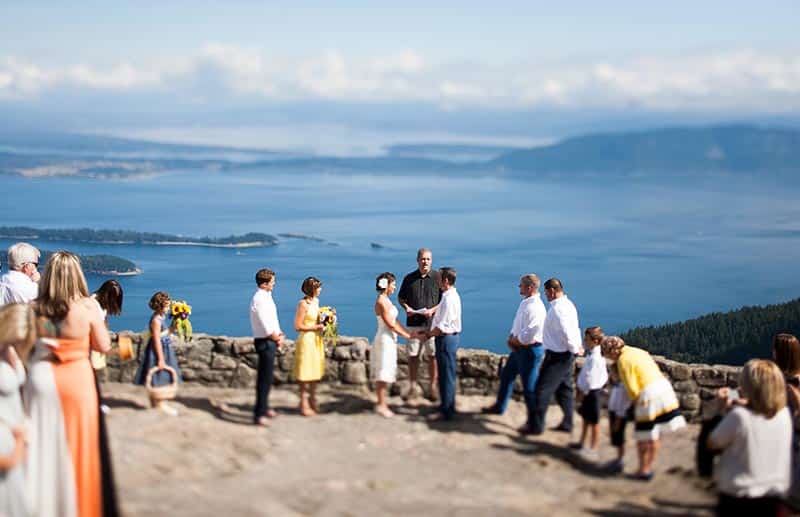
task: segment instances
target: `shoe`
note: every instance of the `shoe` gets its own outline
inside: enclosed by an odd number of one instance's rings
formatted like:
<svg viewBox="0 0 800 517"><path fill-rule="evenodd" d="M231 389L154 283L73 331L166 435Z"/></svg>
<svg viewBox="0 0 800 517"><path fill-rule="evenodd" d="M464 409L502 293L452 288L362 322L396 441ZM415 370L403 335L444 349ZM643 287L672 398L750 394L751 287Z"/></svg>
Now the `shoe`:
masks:
<svg viewBox="0 0 800 517"><path fill-rule="evenodd" d="M565 425L562 421L562 423L555 427L551 428L552 431L561 432L571 433L572 432L572 428L573 427Z"/></svg>
<svg viewBox="0 0 800 517"><path fill-rule="evenodd" d="M379 407L375 406L375 412L379 415L385 418L391 418L396 414L387 407Z"/></svg>
<svg viewBox="0 0 800 517"><path fill-rule="evenodd" d="M644 482L648 482L652 480L654 476L654 472L650 471L652 472L642 473L638 472L630 475L629 478L635 480Z"/></svg>
<svg viewBox="0 0 800 517"><path fill-rule="evenodd" d="M110 412L110 408L108 405L102 404L100 406L100 411L105 415L109 414Z"/></svg>
<svg viewBox="0 0 800 517"><path fill-rule="evenodd" d="M481 408L481 413L486 414L502 414L502 411L494 404L491 405L486 407Z"/></svg>
<svg viewBox="0 0 800 517"><path fill-rule="evenodd" d="M426 420L429 422L438 422L451 421L455 415L448 416L438 411L437 412L427 415Z"/></svg>
<svg viewBox="0 0 800 517"><path fill-rule="evenodd" d="M539 435L543 433L539 432L538 432L532 429L528 424L524 424L524 425L518 428L517 431L518 432L523 435Z"/></svg>
<svg viewBox="0 0 800 517"><path fill-rule="evenodd" d="M277 415L277 414L273 409L269 409L265 412L264 416L271 419L276 417Z"/></svg>
<svg viewBox="0 0 800 517"><path fill-rule="evenodd" d="M254 425L264 427L269 427L271 426L269 418L265 416L260 417L254 421Z"/></svg>
<svg viewBox="0 0 800 517"><path fill-rule="evenodd" d="M572 442L568 444L568 448L574 450L579 450L583 449L583 445L579 442Z"/></svg>
<svg viewBox="0 0 800 517"><path fill-rule="evenodd" d="M178 416L179 413L177 408L175 408L165 403L161 403L157 408L162 412L170 416Z"/></svg>
<svg viewBox="0 0 800 517"><path fill-rule="evenodd" d="M597 461L599 456L598 451L590 448L583 447L578 450L578 454L583 460L588 462L593 463Z"/></svg>
<svg viewBox="0 0 800 517"><path fill-rule="evenodd" d="M604 470L611 474L620 474L624 472L624 462L620 459L610 460L604 467Z"/></svg>

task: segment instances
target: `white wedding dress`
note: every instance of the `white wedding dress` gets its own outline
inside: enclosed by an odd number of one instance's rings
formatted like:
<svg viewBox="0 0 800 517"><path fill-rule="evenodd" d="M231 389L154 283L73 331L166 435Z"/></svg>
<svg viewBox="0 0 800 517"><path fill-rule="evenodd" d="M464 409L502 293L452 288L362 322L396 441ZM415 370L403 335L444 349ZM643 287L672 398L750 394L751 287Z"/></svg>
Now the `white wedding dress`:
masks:
<svg viewBox="0 0 800 517"><path fill-rule="evenodd" d="M380 315L377 315L377 331L372 344L372 348L370 356L370 371L372 380L392 383L396 381L397 365L397 336L392 330L388 328ZM392 303L390 313L390 319L396 319L398 312L397 308Z"/></svg>

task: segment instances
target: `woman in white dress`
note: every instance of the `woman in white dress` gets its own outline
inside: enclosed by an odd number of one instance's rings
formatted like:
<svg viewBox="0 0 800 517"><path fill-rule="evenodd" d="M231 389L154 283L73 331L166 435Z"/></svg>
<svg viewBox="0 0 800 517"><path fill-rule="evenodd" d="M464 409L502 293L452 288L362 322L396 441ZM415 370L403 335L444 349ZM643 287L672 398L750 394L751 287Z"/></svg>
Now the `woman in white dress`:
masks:
<svg viewBox="0 0 800 517"><path fill-rule="evenodd" d="M397 320L398 310L389 297L396 291L396 278L391 272L383 272L376 279L376 289L379 293L374 307L377 321L377 331L372 344L373 345L370 356L370 366L371 378L375 382L377 399L375 411L382 416L388 418L394 415L386 403L388 385L396 381L397 363L397 334L407 339L411 334Z"/></svg>

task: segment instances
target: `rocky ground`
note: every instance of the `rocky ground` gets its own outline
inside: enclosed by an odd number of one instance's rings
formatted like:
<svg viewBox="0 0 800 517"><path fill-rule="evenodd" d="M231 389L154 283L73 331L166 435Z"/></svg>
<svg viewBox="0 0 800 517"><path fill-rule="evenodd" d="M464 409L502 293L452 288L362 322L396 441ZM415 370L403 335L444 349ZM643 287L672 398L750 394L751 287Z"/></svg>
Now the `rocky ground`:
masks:
<svg viewBox="0 0 800 517"><path fill-rule="evenodd" d="M323 388L319 397L323 414L311 419L298 416L296 391L274 389L270 400L279 413L269 429L250 425L253 394L248 390L183 386L175 405L181 412L176 418L148 409L143 389L127 384L104 384L105 401L112 408L108 420L111 434L117 485L125 515L199 516L203 515L336 516L413 515L548 515L645 516L709 515L715 498L706 481L693 475L696 426L665 438L654 481L644 483L618 476L608 476L567 450L568 435L550 431L540 437L522 438L513 430L525 420L525 407L514 401L504 416L481 416L479 409L492 401L486 397L458 397L459 418L452 423L428 423L423 416L434 409L427 402L417 407L403 407L400 398L391 399L399 414L390 420L373 414L371 393ZM631 429L626 460L629 473L636 465ZM601 459L611 459L614 454L603 428ZM548 415L551 426L560 421L560 411L553 406Z"/></svg>

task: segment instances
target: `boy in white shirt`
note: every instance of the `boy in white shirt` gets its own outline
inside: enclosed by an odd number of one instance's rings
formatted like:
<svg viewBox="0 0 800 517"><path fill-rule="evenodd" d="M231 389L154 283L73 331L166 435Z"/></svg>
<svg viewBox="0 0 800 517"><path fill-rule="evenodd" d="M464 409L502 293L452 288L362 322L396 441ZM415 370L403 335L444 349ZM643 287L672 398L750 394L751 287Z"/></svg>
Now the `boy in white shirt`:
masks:
<svg viewBox="0 0 800 517"><path fill-rule="evenodd" d="M601 328L597 326L587 328L584 335L585 361L577 379L578 399L582 401L578 411L583 420L580 442L570 444L571 448L578 449L583 458L590 461L596 461L598 457L598 426L600 414L600 392L608 380L608 376L605 359L601 355L600 344L605 336ZM587 434L591 434L589 449L584 446Z"/></svg>

